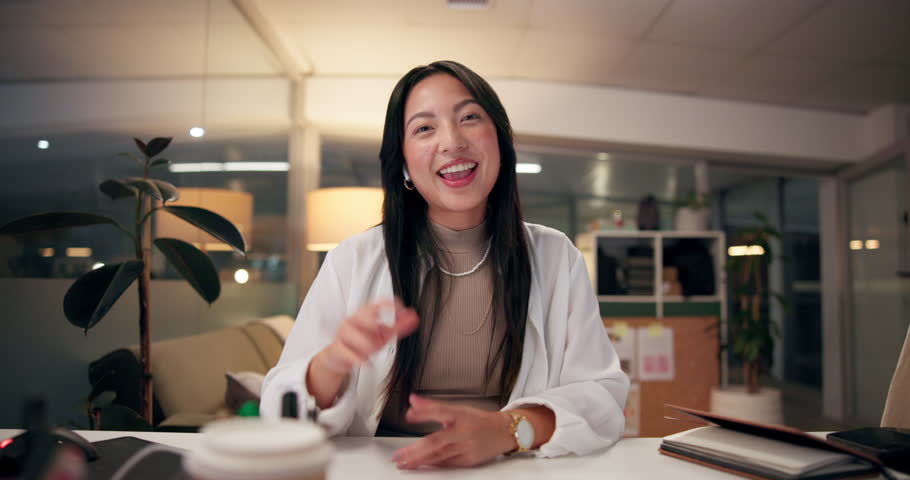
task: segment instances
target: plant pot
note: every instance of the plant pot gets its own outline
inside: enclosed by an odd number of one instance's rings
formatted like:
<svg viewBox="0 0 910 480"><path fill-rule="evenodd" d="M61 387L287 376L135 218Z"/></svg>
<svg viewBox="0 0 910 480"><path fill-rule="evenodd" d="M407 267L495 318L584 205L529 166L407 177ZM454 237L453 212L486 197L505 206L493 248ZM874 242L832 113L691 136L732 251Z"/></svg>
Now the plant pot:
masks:
<svg viewBox="0 0 910 480"><path fill-rule="evenodd" d="M706 231L709 227L709 210L705 208L698 208L682 207L677 210L675 216L675 229L681 231Z"/></svg>
<svg viewBox="0 0 910 480"><path fill-rule="evenodd" d="M779 389L766 387L761 388L759 392L754 394L747 393L745 386L737 385L738 386L716 387L712 388L711 397L711 412L720 415L757 422L779 425L783 424L781 393Z"/></svg>

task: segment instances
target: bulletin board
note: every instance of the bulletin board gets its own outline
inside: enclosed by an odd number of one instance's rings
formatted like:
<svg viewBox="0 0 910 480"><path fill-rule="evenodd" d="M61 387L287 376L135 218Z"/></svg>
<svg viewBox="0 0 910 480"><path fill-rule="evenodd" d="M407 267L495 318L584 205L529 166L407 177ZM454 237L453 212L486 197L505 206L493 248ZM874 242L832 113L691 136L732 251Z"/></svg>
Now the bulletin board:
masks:
<svg viewBox="0 0 910 480"><path fill-rule="evenodd" d="M628 419L630 414L635 417L628 421L634 430L626 436L661 437L698 426L689 422L664 418L665 414L669 415L663 405L667 403L703 410L710 410L710 392L719 382L719 344L717 328L718 317L667 317L663 318L637 317L624 318L612 317L602 319L606 328L612 329L612 335L630 332L643 337L645 342L651 342L651 350L661 334L671 334L667 339L672 341L672 362L667 365L666 359L655 363L648 357L647 374L641 358L633 362L633 375L638 378L632 378L633 390L626 410ZM672 372L672 379L651 380L639 378L662 375L666 379Z"/></svg>

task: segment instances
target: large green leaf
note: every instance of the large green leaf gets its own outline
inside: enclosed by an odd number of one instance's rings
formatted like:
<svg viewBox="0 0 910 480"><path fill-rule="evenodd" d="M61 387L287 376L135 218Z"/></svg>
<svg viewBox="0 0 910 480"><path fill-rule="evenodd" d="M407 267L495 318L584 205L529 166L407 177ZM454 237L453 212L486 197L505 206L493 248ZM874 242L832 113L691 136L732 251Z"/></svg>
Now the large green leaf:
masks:
<svg viewBox="0 0 910 480"><path fill-rule="evenodd" d="M200 295L206 301L210 304L220 296L220 281L213 263L209 257L191 244L181 240L172 238L160 238L153 241L155 245L165 256L178 272Z"/></svg>
<svg viewBox="0 0 910 480"><path fill-rule="evenodd" d="M149 165L149 167L155 167L161 165L166 165L170 164L170 160L165 158L157 158L159 159L152 160Z"/></svg>
<svg viewBox="0 0 910 480"><path fill-rule="evenodd" d="M122 180L128 185L130 185L136 188L140 191L154 198L159 201L163 201L164 197L157 184L151 180L146 179L139 177L129 177Z"/></svg>
<svg viewBox="0 0 910 480"><path fill-rule="evenodd" d="M162 152L169 145L172 140L172 137L156 137L149 141L146 147L146 153L149 157L153 157Z"/></svg>
<svg viewBox="0 0 910 480"><path fill-rule="evenodd" d="M178 200L180 197L177 187L170 183L162 180L153 179L149 179L149 181L155 184L162 195L163 202L169 202Z"/></svg>
<svg viewBox="0 0 910 480"><path fill-rule="evenodd" d="M147 151L147 145L143 142L137 138L134 137L133 139L135 143L139 149L143 154L144 155L148 156Z"/></svg>
<svg viewBox="0 0 910 480"><path fill-rule="evenodd" d="M0 227L0 235L10 235L23 234L82 226L102 224L111 224L116 226L117 222L109 217L79 212L49 212L20 218Z"/></svg>
<svg viewBox="0 0 910 480"><path fill-rule="evenodd" d="M229 221L223 217L209 210L197 207L183 206L167 206L162 209L194 225L226 243L239 253L245 254L246 250L246 243L240 231Z"/></svg>
<svg viewBox="0 0 910 480"><path fill-rule="evenodd" d="M114 200L126 197L136 197L139 189L120 180L113 179L109 179L101 183L99 187L100 190Z"/></svg>
<svg viewBox="0 0 910 480"><path fill-rule="evenodd" d="M88 272L77 279L67 292L64 298L64 312L69 322L76 326L81 328L86 332L100 321L122 294L141 274L144 265L142 261L134 260L106 266Z"/></svg>

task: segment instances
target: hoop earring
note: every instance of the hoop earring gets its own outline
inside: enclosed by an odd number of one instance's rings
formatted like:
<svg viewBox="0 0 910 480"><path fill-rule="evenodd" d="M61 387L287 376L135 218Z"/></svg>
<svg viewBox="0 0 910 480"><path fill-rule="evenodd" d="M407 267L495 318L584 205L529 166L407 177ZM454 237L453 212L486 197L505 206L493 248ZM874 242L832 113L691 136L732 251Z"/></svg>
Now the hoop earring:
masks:
<svg viewBox="0 0 910 480"><path fill-rule="evenodd" d="M412 182L407 179L405 179L403 183L404 183L404 187L408 190L414 190L415 188Z"/></svg>

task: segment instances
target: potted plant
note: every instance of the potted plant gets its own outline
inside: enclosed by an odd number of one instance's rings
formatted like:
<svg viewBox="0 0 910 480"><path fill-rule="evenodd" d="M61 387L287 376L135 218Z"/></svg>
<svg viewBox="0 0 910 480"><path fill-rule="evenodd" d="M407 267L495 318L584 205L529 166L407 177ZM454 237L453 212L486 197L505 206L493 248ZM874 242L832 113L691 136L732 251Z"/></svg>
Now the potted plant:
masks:
<svg viewBox="0 0 910 480"><path fill-rule="evenodd" d="M772 240L780 238L780 233L770 225L766 217L760 213L756 213L757 225L737 232L734 246L726 266L733 290L734 303L728 324L728 341L725 346L742 364L743 385L715 388L711 399L712 409L715 413L767 423L782 424L780 391L775 388L761 386L759 379L772 365L775 336L779 336L779 326L771 320L766 302L777 301L785 308L787 304L781 295L766 290L766 281L768 269L773 260Z"/></svg>
<svg viewBox="0 0 910 480"><path fill-rule="evenodd" d="M83 274L72 284L62 300L66 319L86 333L99 322L127 289L138 279L140 348L140 361L143 371L139 414L150 424L152 423L152 390L150 336L150 260L152 243L205 301L211 304L220 296L220 281L213 263L208 256L190 243L174 238L151 238L151 214L158 211L174 215L228 244L237 252L245 255L246 243L241 233L231 222L210 210L188 206L170 206L166 203L179 200L179 192L173 184L150 177L151 169L168 165L169 160L158 157L170 144L171 137L158 137L146 142L133 138L140 154L124 153L120 155L136 160L142 168L142 176L105 180L98 188L113 200L129 198L135 201L134 221L125 226L110 217L80 212L50 212L20 218L0 227L0 234L21 235L60 229L103 224L111 225L124 234L134 246L135 258L116 264L106 265ZM110 398L93 391L88 400L92 405L103 405L110 403Z"/></svg>
<svg viewBox="0 0 910 480"><path fill-rule="evenodd" d="M683 231L705 231L709 229L710 197L709 193L691 193L686 197L675 202L676 212L674 221L676 230Z"/></svg>

